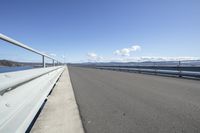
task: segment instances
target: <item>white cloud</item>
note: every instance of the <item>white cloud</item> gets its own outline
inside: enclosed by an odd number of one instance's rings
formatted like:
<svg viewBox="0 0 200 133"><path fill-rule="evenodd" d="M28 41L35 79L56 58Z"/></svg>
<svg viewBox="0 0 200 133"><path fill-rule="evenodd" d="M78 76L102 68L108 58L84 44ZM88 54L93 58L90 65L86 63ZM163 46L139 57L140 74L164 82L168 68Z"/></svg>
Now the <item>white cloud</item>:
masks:
<svg viewBox="0 0 200 133"><path fill-rule="evenodd" d="M101 62L103 59L103 57L99 56L95 53L87 53L88 60L90 61Z"/></svg>
<svg viewBox="0 0 200 133"><path fill-rule="evenodd" d="M154 62L159 61L184 61L189 60L187 61L192 60L200 60L200 58L198 57L155 57L147 56L144 56L140 57L128 57L124 58L112 59L113 61L120 62L139 62L152 61L156 61Z"/></svg>
<svg viewBox="0 0 200 133"><path fill-rule="evenodd" d="M150 61L154 62L159 61L187 61L196 60L200 60L200 57L181 56L179 57L167 57L151 56L146 56L136 57L130 56L130 53L133 52L141 50L141 47L138 45L133 45L133 46L128 48L124 48L120 50L116 50L113 54L120 55L119 57L107 57L105 58L96 54L96 53L87 53L88 61L93 62L141 62Z"/></svg>
<svg viewBox="0 0 200 133"><path fill-rule="evenodd" d="M93 61L98 62L141 62L150 61L154 62L159 61L187 61L196 60L200 60L200 57L156 57L150 56L134 57L130 57L130 56L122 58L121 57L117 58L105 58L101 57L94 53L88 53L87 56L88 56L88 60L92 62L95 62Z"/></svg>
<svg viewBox="0 0 200 133"><path fill-rule="evenodd" d="M122 56L130 56L130 53L133 52L141 50L141 47L138 45L133 45L132 47L128 48L124 48L120 50L116 50L114 53L114 54Z"/></svg>

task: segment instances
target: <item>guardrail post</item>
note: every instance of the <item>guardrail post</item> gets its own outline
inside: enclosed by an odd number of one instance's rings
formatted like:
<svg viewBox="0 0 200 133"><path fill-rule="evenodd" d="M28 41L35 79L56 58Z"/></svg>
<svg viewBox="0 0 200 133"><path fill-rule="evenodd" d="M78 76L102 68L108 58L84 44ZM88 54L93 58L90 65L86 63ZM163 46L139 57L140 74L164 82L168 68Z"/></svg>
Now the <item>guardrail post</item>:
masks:
<svg viewBox="0 0 200 133"><path fill-rule="evenodd" d="M140 68L140 63L138 61L138 73L141 73Z"/></svg>
<svg viewBox="0 0 200 133"><path fill-rule="evenodd" d="M182 77L181 72L181 60L180 62L179 60L178 65L179 77Z"/></svg>
<svg viewBox="0 0 200 133"><path fill-rule="evenodd" d="M53 58L53 66L55 66L55 62Z"/></svg>
<svg viewBox="0 0 200 133"><path fill-rule="evenodd" d="M157 72L156 62L152 63L154 64L155 74L156 76Z"/></svg>
<svg viewBox="0 0 200 133"><path fill-rule="evenodd" d="M42 66L45 68L46 67L45 62L45 57L46 56L42 55Z"/></svg>

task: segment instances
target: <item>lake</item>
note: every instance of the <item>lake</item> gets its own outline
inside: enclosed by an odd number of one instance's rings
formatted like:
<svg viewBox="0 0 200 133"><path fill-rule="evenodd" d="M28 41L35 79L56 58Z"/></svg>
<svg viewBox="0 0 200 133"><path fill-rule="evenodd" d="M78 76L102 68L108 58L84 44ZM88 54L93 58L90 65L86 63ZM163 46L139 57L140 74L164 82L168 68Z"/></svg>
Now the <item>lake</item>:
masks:
<svg viewBox="0 0 200 133"><path fill-rule="evenodd" d="M34 68L31 66L23 66L21 67L0 67L0 73L11 72L15 71L26 70Z"/></svg>

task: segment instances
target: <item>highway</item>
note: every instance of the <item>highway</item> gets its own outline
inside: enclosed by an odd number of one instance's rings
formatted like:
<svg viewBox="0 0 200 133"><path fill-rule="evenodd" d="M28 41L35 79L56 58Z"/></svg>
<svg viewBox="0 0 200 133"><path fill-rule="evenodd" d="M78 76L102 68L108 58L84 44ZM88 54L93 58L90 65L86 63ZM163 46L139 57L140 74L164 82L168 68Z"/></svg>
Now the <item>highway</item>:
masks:
<svg viewBox="0 0 200 133"><path fill-rule="evenodd" d="M152 75L140 74L114 71L93 69L69 66L70 77L79 109L83 124L86 133L200 133L200 81L167 77Z"/></svg>

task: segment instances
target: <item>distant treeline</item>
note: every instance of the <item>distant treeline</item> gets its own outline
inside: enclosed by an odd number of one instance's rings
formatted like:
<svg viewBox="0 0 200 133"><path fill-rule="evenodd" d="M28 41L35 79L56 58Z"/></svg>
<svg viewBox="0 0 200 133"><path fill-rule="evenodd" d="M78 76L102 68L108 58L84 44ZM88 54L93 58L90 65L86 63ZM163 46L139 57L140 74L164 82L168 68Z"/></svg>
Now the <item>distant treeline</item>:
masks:
<svg viewBox="0 0 200 133"><path fill-rule="evenodd" d="M0 60L0 67L11 67L26 66L37 67L41 67L42 65L42 63L32 62L20 62L8 60ZM51 66L54 64L50 63L46 63L46 66Z"/></svg>
<svg viewBox="0 0 200 133"><path fill-rule="evenodd" d="M24 65L18 62L6 60L0 60L0 66L7 66L11 67L18 66L22 66Z"/></svg>
<svg viewBox="0 0 200 133"><path fill-rule="evenodd" d="M0 66L5 67L11 67L24 66L33 66L33 67L37 66L41 66L41 63L37 63L27 62L19 62L8 60L0 60Z"/></svg>

